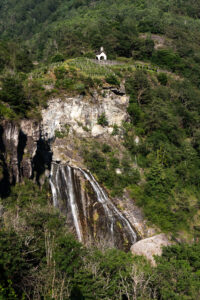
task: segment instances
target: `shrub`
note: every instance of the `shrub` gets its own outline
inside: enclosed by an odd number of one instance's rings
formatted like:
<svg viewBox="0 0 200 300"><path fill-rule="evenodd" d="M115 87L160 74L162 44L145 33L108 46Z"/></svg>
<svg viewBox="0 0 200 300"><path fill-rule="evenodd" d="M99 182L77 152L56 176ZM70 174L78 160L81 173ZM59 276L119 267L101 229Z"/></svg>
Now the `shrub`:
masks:
<svg viewBox="0 0 200 300"><path fill-rule="evenodd" d="M164 73L159 73L157 76L158 81L163 85L166 86L168 81L167 75Z"/></svg>
<svg viewBox="0 0 200 300"><path fill-rule="evenodd" d="M102 152L105 153L111 152L111 147L107 144L104 143L102 146Z"/></svg>
<svg viewBox="0 0 200 300"><path fill-rule="evenodd" d="M52 63L61 62L65 61L64 60L64 56L62 54L58 53L52 57L51 60Z"/></svg>
<svg viewBox="0 0 200 300"><path fill-rule="evenodd" d="M61 67L58 67L54 69L54 73L57 79L64 79L65 76L68 72L64 66L59 66Z"/></svg>
<svg viewBox="0 0 200 300"><path fill-rule="evenodd" d="M171 70L175 70L178 65L179 65L181 61L180 56L172 51L173 50L167 49L168 50L164 49L156 51L152 58L153 63L160 65L164 67L167 67L171 69Z"/></svg>
<svg viewBox="0 0 200 300"><path fill-rule="evenodd" d="M115 125L114 123L113 128L112 135L115 136L119 134L119 128L116 123Z"/></svg>
<svg viewBox="0 0 200 300"><path fill-rule="evenodd" d="M79 82L74 85L74 89L78 91L80 93L84 93L85 91L85 85L83 83Z"/></svg>
<svg viewBox="0 0 200 300"><path fill-rule="evenodd" d="M71 78L67 78L63 79L61 83L62 87L62 88L67 89L72 89L73 87L73 79Z"/></svg>
<svg viewBox="0 0 200 300"><path fill-rule="evenodd" d="M119 86L120 84L120 83L116 76L112 74L106 77L106 82L110 84Z"/></svg>
<svg viewBox="0 0 200 300"><path fill-rule="evenodd" d="M95 56L93 52L86 52L84 55L84 57L92 59L96 58L95 57Z"/></svg>
<svg viewBox="0 0 200 300"><path fill-rule="evenodd" d="M161 257L157 257L157 266L155 270L156 275L155 280L155 284L157 285L158 297L160 299L166 300L169 299L198 299L199 297L200 283L199 279L200 257L200 243L192 243L191 245L183 244L178 245L174 245L170 247L166 247L163 249L163 253Z"/></svg>
<svg viewBox="0 0 200 300"><path fill-rule="evenodd" d="M129 114L131 118L132 123L135 125L140 121L142 114L141 108L137 105L139 104L134 103L130 103L127 109L127 111Z"/></svg>
<svg viewBox="0 0 200 300"><path fill-rule="evenodd" d="M102 126L104 127L109 125L108 124L108 123L105 113L102 113L98 118L98 119L97 123Z"/></svg>
<svg viewBox="0 0 200 300"><path fill-rule="evenodd" d="M8 76L2 79L2 89L0 92L0 96L1 100L2 100L10 105L10 106L14 111L23 115L25 115L26 111L27 110L29 106L26 100L23 88L22 82L18 79L13 76Z"/></svg>
<svg viewBox="0 0 200 300"><path fill-rule="evenodd" d="M75 272L79 269L82 264L81 254L82 250L82 245L78 242L76 240L72 235L68 234L68 235L60 237L57 242L57 244L54 256L56 263L56 265L59 269L60 270L65 273L69 276L69 275L73 276Z"/></svg>

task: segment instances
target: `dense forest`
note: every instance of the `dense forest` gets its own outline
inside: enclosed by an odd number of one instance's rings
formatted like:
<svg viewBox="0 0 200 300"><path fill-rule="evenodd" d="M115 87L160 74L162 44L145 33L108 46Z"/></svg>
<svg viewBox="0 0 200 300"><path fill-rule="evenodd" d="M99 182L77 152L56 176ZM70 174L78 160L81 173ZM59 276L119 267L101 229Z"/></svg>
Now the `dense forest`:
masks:
<svg viewBox="0 0 200 300"><path fill-rule="evenodd" d="M49 60L54 53L60 52L66 57L85 55L89 55L103 45L112 58L119 56L132 57L135 59L147 59L162 66L177 72L190 79L194 84L199 85L199 72L198 68L199 58L199 6L196 1L192 1L188 4L187 0L177 1L132 1L122 1L101 1L33 1L2 1L0 14L1 22L0 31L2 38L25 42L32 55L40 59ZM170 47L153 51L153 42L150 35L155 34L163 35ZM146 40L141 38L141 33L148 33Z"/></svg>
<svg viewBox="0 0 200 300"><path fill-rule="evenodd" d="M200 59L200 2L192 0L137 0L133 1L103 0L36 0L2 0L0 4L0 121L18 122L22 119L41 120L41 109L46 108L49 97L79 94L86 97L105 86L120 87L120 83L124 82L129 101L127 112L130 119L120 127L114 126L112 136L122 135L122 146L125 153L119 153L112 144L82 141L81 154L87 167L107 190L111 197L121 197L125 189L142 210L148 222L163 232L171 235L174 245L163 250L162 256L156 258L156 266L152 267L143 257L136 257L117 249L98 249L84 246L76 240L67 227L64 217L53 208L49 185L46 180L42 187L30 179L12 186L6 195L1 191L1 205L4 212L0 219L1 224L0 237L0 299L105 299L109 300L128 299L162 299L193 300L200 298L200 221L199 217L200 205L199 183L200 171L200 75L199 67ZM110 58L120 63L109 67L97 66L91 61L102 45ZM4 163L4 147L0 144L0 188L3 189ZM104 127L108 126L107 116L103 113L98 120L98 124ZM64 138L67 132L56 132L56 138ZM53 85L53 90L44 89L45 85ZM116 175L116 168L122 170L121 174ZM139 143L135 143L135 137L139 137Z"/></svg>

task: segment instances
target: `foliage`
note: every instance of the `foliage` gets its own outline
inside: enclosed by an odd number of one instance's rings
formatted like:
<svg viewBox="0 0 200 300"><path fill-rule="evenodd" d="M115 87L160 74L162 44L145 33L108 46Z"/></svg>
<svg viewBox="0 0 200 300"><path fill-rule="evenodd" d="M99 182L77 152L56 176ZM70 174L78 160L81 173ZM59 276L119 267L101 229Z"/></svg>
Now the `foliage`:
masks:
<svg viewBox="0 0 200 300"><path fill-rule="evenodd" d="M110 75L105 78L107 83L114 85L115 85L119 86L120 84L120 83L116 76L112 75Z"/></svg>
<svg viewBox="0 0 200 300"><path fill-rule="evenodd" d="M139 173L137 169L132 168L131 164L131 160L125 156L120 160L108 144L103 144L101 148L100 145L96 148L96 145L93 145L89 151L88 146L84 149L83 154L85 162L90 170L92 172L96 174L100 183L104 183L106 187L110 189L113 196L122 194L124 188L131 184L137 183L140 179ZM121 174L116 174L116 170L119 167ZM99 148L99 150L96 149Z"/></svg>
<svg viewBox="0 0 200 300"><path fill-rule="evenodd" d="M56 55L52 57L51 62L54 63L60 62L64 61L64 58L62 54L58 53Z"/></svg>
<svg viewBox="0 0 200 300"><path fill-rule="evenodd" d="M191 101L198 98L199 91L186 82L175 83L172 79L169 81L165 74L161 73L156 76L161 84L156 83L151 75L145 76L144 71L138 70L133 77L127 77L126 84L126 89L130 96L129 105L127 109L132 124L124 124L124 144L132 156L137 158L137 163L142 167L146 169L145 176L146 183L136 189L135 185L131 188L133 197L136 201L138 205L142 206L146 216L155 224L165 231L176 231L183 230L193 232L192 226L196 208L199 209L199 198L197 192L198 187L197 178L198 170L200 162L198 153L189 140L192 132L196 132L196 126L190 116L196 115L195 111L199 101ZM140 138L140 142L137 146L135 141L136 131ZM166 83L169 87L164 87Z"/></svg>
<svg viewBox="0 0 200 300"><path fill-rule="evenodd" d="M1 275L0 280L3 287L6 287L9 282L9 281L16 286L19 284L22 279L23 275L27 272L27 268L25 260L25 258L21 256L23 246L25 251L25 244L24 246L22 240L18 239L18 238L15 232L10 232L2 231L0 234L0 246L1 250L0 263Z"/></svg>
<svg viewBox="0 0 200 300"><path fill-rule="evenodd" d="M120 128L113 126L113 135L118 135L118 150L105 143L86 146L82 149L85 162L90 169L113 196L120 196L125 188L130 189L130 194L137 204L142 207L146 218L164 231L183 236L188 235L198 242L190 245L180 244L164 249L162 257L157 259L157 267L151 269L144 260L114 249L100 251L92 249L86 249L68 233L64 219L50 205L51 201L47 185L41 188L26 180L12 188L9 197L1 201L6 209L1 221L0 244L0 299L117 299L199 299L199 229L200 223L199 218L200 200L199 193L200 161L200 124L199 120L200 102L200 73L199 69L200 57L200 7L198 1L144 0L128 1L101 0L95 1L65 0L26 0L12 1L2 0L0 6L0 119L17 119L27 117L39 118L39 112L42 107L46 107L46 101L50 96L77 93L88 96L105 84L120 86L119 80L125 80L126 92L130 97L128 108L129 120ZM109 59L118 59L116 65L103 65L91 60L100 46L104 46ZM70 129L67 124L61 131L54 132L57 138L66 137ZM108 126L107 116L103 114L98 117L98 124ZM123 142L119 141L123 133ZM139 136L139 144L135 139ZM45 87L52 86L50 90Z"/></svg>
<svg viewBox="0 0 200 300"><path fill-rule="evenodd" d="M108 123L105 113L102 113L98 118L97 123L102 126L104 127L109 125L108 124Z"/></svg>
<svg viewBox="0 0 200 300"><path fill-rule="evenodd" d="M180 64L181 60L178 54L176 54L171 50L157 50L159 51L155 52L154 56L152 57L152 61L156 64L157 64L163 67L166 67L174 71L178 66Z"/></svg>
<svg viewBox="0 0 200 300"><path fill-rule="evenodd" d="M54 69L54 73L57 79L64 79L66 74L68 73L65 67L63 66L59 66L61 67L58 67Z"/></svg>
<svg viewBox="0 0 200 300"><path fill-rule="evenodd" d="M57 240L57 244L54 256L56 264L58 269L65 273L69 276L74 276L77 271L78 271L82 264L82 258L81 260L82 252L82 245L74 239L72 235L67 235L63 237L61 237Z"/></svg>
<svg viewBox="0 0 200 300"><path fill-rule="evenodd" d="M166 86L167 84L168 79L166 74L164 73L159 73L157 76L158 80L162 85Z"/></svg>
<svg viewBox="0 0 200 300"><path fill-rule="evenodd" d="M12 76L7 76L9 77L5 77L2 82L2 89L0 92L0 96L1 100L10 105L11 109L12 109L17 113L21 113L23 117L28 107L28 104L25 98L25 97L22 84L19 79L16 79L16 78Z"/></svg>
<svg viewBox="0 0 200 300"><path fill-rule="evenodd" d="M114 124L113 127L112 135L115 136L119 134L119 128L117 124Z"/></svg>
<svg viewBox="0 0 200 300"><path fill-rule="evenodd" d="M70 128L70 125L69 124L65 124L64 129L63 127L61 131L57 130L55 130L55 137L59 138L63 138L67 136L68 136Z"/></svg>
<svg viewBox="0 0 200 300"><path fill-rule="evenodd" d="M158 265L156 269L157 276L156 279L156 284L158 287L158 297L164 299L198 299L200 291L199 256L200 243L195 243L191 245L175 245L171 247L165 248L162 257L157 258Z"/></svg>
<svg viewBox="0 0 200 300"><path fill-rule="evenodd" d="M2 22L0 29L0 37L12 40L19 40L27 44L31 50L31 55L38 59L62 61L64 57L87 56L94 57L97 49L103 45L111 59L117 56L152 61L158 64L162 67L168 68L175 71L191 80L195 84L199 87L199 73L198 69L199 57L199 7L194 0L188 5L187 0L175 1L151 0L146 3L143 1L135 1L131 3L127 0L123 2L111 0L108 2L104 0L98 1L83 1L73 0L67 3L63 0L49 1L41 1L35 2L30 0L26 3L22 0L13 2L2 0L0 16ZM6 53L6 47L4 47L5 55L1 56L0 66L4 66L7 61L10 54ZM23 57L27 54L25 49Z"/></svg>
<svg viewBox="0 0 200 300"><path fill-rule="evenodd" d="M136 293L144 296L148 294L150 290L143 287L143 280L148 280L149 273L150 269L145 267L146 271L141 270L141 263L145 265L144 259L134 260L130 253L125 253L116 249L105 249L104 253L99 250L90 248L86 249L67 231L65 221L55 210L49 206L48 202L44 203L40 199L41 195L34 192L40 189L30 181L26 185L20 184L12 190L9 198L5 200L5 212L1 221L2 229L0 233L0 279L1 283L0 288L0 299L35 299L36 296L47 298L51 296L61 295L65 299L108 299L108 297L116 300L123 295L133 295ZM141 282L133 290L134 279L131 280L133 268L135 276L141 276ZM46 199L48 199L48 189L46 189ZM43 197L45 197L45 190L42 191ZM18 219L16 224L16 215ZM30 195L27 192L29 189Z"/></svg>
<svg viewBox="0 0 200 300"><path fill-rule="evenodd" d="M25 179L24 183L22 184L17 184L11 188L11 195L4 200L3 199L3 204L10 207L15 207L16 205L20 208L26 207L30 205L32 203L39 204L43 206L47 204L48 200L46 191L47 189L47 185L45 184L41 189L30 180Z"/></svg>
<svg viewBox="0 0 200 300"><path fill-rule="evenodd" d="M30 53L26 48L25 46L23 47L22 48L19 44L12 41L11 42L0 40L0 56L1 54L0 63L0 73L2 73L8 68L13 71L22 72L26 73L31 71L33 68L33 66Z"/></svg>
<svg viewBox="0 0 200 300"><path fill-rule="evenodd" d="M200 288L199 268L200 254L200 246L199 241L189 245L185 244L176 244L170 247L164 248L162 256L156 258L157 266L152 268L142 257L134 257L130 254L116 249L105 249L101 251L91 247L86 248L82 245L67 231L65 219L57 213L55 209L49 206L49 196L48 187L44 188L40 195L39 188L32 182L27 180L26 185L20 184L13 188L9 197L4 200L5 211L1 221L2 229L0 233L0 299L33 299L43 297L47 299L54 297L61 296L65 299L105 299L121 300L130 298L151 300L156 299L198 299ZM148 181L152 189L159 189L161 196L165 188L165 179L162 174L162 167L157 163L148 175ZM110 154L112 149L104 143L102 149L106 155ZM130 168L125 157L122 163L124 168ZM120 162L113 160L114 167Z"/></svg>

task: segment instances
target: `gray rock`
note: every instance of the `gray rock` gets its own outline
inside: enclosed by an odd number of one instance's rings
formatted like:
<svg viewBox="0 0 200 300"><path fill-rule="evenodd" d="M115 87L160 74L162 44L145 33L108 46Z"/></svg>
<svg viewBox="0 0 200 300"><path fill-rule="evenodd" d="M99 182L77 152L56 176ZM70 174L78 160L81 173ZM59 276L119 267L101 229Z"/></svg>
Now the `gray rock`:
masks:
<svg viewBox="0 0 200 300"><path fill-rule="evenodd" d="M65 130L65 126L69 126L69 134L74 135L74 133L81 137L86 137L90 136L90 132L93 137L101 135L109 134L109 129L115 125L120 126L122 122L127 120L128 116L126 110L128 103L128 97L125 95L115 95L112 91L108 91L105 97L99 96L98 101L94 101L93 97L86 99L80 96L70 98L66 96L64 99L56 98L49 100L48 104L48 108L42 111L42 126L43 138L47 139L51 139L55 136L55 131L61 131ZM104 128L98 125L98 118L103 112L108 120L108 127ZM89 130L84 130L85 127Z"/></svg>
<svg viewBox="0 0 200 300"><path fill-rule="evenodd" d="M4 209L3 205L0 204L0 218L2 218L4 213Z"/></svg>
<svg viewBox="0 0 200 300"><path fill-rule="evenodd" d="M154 255L158 255L158 256L162 255L162 247L164 246L168 246L172 244L171 242L165 234L160 234L152 237L141 240L135 243L131 248L131 252L135 255L142 255L146 257L154 266L156 265L154 257Z"/></svg>

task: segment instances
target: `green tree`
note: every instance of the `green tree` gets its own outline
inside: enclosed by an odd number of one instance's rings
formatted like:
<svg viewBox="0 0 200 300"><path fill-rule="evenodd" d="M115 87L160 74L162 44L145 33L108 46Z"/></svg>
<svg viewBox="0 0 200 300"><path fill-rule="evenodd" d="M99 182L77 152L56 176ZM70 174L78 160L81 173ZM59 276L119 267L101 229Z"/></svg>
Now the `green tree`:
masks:
<svg viewBox="0 0 200 300"><path fill-rule="evenodd" d="M68 235L58 238L54 256L56 263L57 267L63 272L65 272L68 276L72 276L72 278L77 271L78 271L82 264L82 257L83 249L81 244L75 240L75 239L72 235L68 234Z"/></svg>
<svg viewBox="0 0 200 300"><path fill-rule="evenodd" d="M2 81L2 89L0 92L0 99L5 102L9 104L12 109L17 113L20 113L21 115L25 115L27 108L28 110L29 105L25 97L25 96L22 84L20 80L13 76L6 76L8 77L4 77Z"/></svg>
<svg viewBox="0 0 200 300"><path fill-rule="evenodd" d="M165 300L170 299L198 299L200 295L200 275L199 270L200 266L199 263L200 243L195 243L191 245L187 245L181 244L170 247L164 248L162 257L157 257L157 262L158 264L156 270L155 269L157 275L156 280L156 284L158 288L158 297Z"/></svg>

